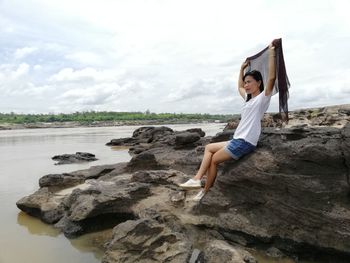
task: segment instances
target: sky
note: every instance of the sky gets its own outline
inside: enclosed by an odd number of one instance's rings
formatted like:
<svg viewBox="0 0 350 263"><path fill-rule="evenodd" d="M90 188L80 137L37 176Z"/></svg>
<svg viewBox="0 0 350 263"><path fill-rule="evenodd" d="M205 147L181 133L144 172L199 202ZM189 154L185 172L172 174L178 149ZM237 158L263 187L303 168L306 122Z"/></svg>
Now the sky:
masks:
<svg viewBox="0 0 350 263"><path fill-rule="evenodd" d="M79 111L139 111L187 113L234 114L239 113L244 100L238 95L237 86L239 69L245 58L255 54L267 46L274 38L282 38L287 73L291 84L289 102L289 110L350 103L350 20L347 16L350 9L350 2L345 0L289 0L258 0L244 1L222 0L37 0L0 0L0 113L69 113ZM274 95L269 111L278 111L278 98Z"/></svg>

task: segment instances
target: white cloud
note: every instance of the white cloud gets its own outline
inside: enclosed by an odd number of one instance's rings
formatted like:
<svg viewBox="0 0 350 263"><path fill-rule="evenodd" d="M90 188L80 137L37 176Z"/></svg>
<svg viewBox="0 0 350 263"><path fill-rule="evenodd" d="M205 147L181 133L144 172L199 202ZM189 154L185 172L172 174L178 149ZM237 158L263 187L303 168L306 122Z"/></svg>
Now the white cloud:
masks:
<svg viewBox="0 0 350 263"><path fill-rule="evenodd" d="M50 77L49 80L54 82L58 82L69 81L67 82L74 81L80 81L88 79L93 80L97 73L96 69L90 68L86 68L82 70L78 70L76 71L71 68L64 68L57 73Z"/></svg>
<svg viewBox="0 0 350 263"><path fill-rule="evenodd" d="M30 70L30 66L26 63L22 63L18 65L5 64L1 64L0 67L0 81L1 79L0 87L6 88L9 89L12 87L8 86L7 85L13 81L18 81L26 78L27 77Z"/></svg>
<svg viewBox="0 0 350 263"><path fill-rule="evenodd" d="M66 58L71 60L76 61L84 65L91 65L89 64L96 65L102 65L103 60L100 57L100 56L92 52L86 52L80 51L82 52L77 52L69 54L68 54L65 56Z"/></svg>
<svg viewBox="0 0 350 263"><path fill-rule="evenodd" d="M57 73L49 77L49 82L80 82L84 81L103 82L114 82L118 80L126 72L122 70L118 71L113 69L105 70L98 70L94 68L88 67L79 70L75 70L71 68L66 68L62 69Z"/></svg>
<svg viewBox="0 0 350 263"><path fill-rule="evenodd" d="M241 103L236 86L239 67L245 58L261 50L274 38L282 36L287 70L291 84L290 108L346 103L350 85L349 73L350 67L348 48L350 44L350 21L347 17L350 3L344 0L296 1L253 0L248 2L225 0L195 0L191 1L149 0L112 1L54 0L49 2L42 0L13 0L0 2L0 29L4 43L0 48L0 77L1 101L6 100L5 95L12 95L12 107L1 106L0 111L7 111L14 108L20 108L47 112L53 110L71 111L72 109L145 110L160 112L191 112L238 113ZM35 99L46 96L46 103L39 103ZM278 109L275 97L270 110ZM21 98L21 89L27 100Z"/></svg>
<svg viewBox="0 0 350 263"><path fill-rule="evenodd" d="M42 68L42 66L37 64L38 65L36 65L32 68L37 71L40 71Z"/></svg>
<svg viewBox="0 0 350 263"><path fill-rule="evenodd" d="M69 104L84 105L100 105L104 103L113 98L116 93L117 93L118 88L117 84L116 86L108 86L105 85L101 86L95 86L83 89L78 89L66 91L59 99L63 99L64 104L68 104L65 102L69 101Z"/></svg>
<svg viewBox="0 0 350 263"><path fill-rule="evenodd" d="M16 79L28 74L29 70L30 70L30 66L29 65L25 63L21 63L16 70L11 73L11 77L14 79Z"/></svg>
<svg viewBox="0 0 350 263"><path fill-rule="evenodd" d="M16 50L14 55L15 59L19 60L24 58L29 55L35 53L38 49L35 47L26 47L17 49Z"/></svg>

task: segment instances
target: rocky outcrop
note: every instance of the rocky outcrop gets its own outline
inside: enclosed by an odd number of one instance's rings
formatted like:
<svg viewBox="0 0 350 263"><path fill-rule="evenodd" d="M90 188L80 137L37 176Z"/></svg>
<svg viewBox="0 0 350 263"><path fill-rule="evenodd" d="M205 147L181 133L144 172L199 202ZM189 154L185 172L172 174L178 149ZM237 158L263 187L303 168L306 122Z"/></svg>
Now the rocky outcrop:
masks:
<svg viewBox="0 0 350 263"><path fill-rule="evenodd" d="M144 170L161 169L162 165L159 163L157 161L154 154L149 152L143 152L133 157L130 161L127 166L130 172L131 171L136 171L142 169Z"/></svg>
<svg viewBox="0 0 350 263"><path fill-rule="evenodd" d="M30 196L24 197L17 202L17 206L18 208L32 216L40 218L44 222L50 224L54 224L63 217L64 212L64 208L63 203L57 202L57 198L54 198L53 193L46 187L41 188Z"/></svg>
<svg viewBox="0 0 350 263"><path fill-rule="evenodd" d="M253 263L257 263L257 260L248 252L244 250L237 247L234 247L230 245L226 242L222 240L213 240L212 242L208 243L204 251L205 258L204 259L205 262L216 262L219 258L221 262L234 263L238 262Z"/></svg>
<svg viewBox="0 0 350 263"><path fill-rule="evenodd" d="M274 113L266 113L262 121L262 127L268 127L281 128L282 126L288 128L290 127L304 125L309 126L334 127L341 128L345 126L350 120L350 104L346 104L342 105L334 106L315 108L311 108L298 110L289 112L289 121L287 125L283 123L280 114ZM236 129L240 120L240 116L236 116L236 117L229 121L224 130L229 130Z"/></svg>
<svg viewBox="0 0 350 263"><path fill-rule="evenodd" d="M341 130L334 128L299 128L276 131L271 129L265 130L257 151L238 162L228 162L223 165L223 170L210 194L204 197L198 207L199 214L216 215L215 226L222 229L222 234L233 233L233 238L227 235L228 239L234 241L238 236L247 238L244 242L248 245L253 243L270 244L282 250L290 249L294 252L305 253L303 246L313 246L316 254L322 251L337 251L350 255L350 210L348 205L350 201L349 193L350 189L347 179L349 168L345 163L350 160L349 152L342 151L343 145L349 144L349 137L344 136L350 128L349 124Z"/></svg>
<svg viewBox="0 0 350 263"><path fill-rule="evenodd" d="M184 233L175 231L164 224L160 223L153 219L138 219L140 220L127 221L116 226L113 230L113 238L107 247L107 251L102 261L105 263L128 262L150 262L186 262L190 255L191 251L191 242Z"/></svg>
<svg viewBox="0 0 350 263"><path fill-rule="evenodd" d="M77 152L74 154L68 154L56 155L52 157L52 161L53 160L58 162L54 164L56 165L67 164L83 162L87 162L99 160L96 157L95 159L95 155L90 153L84 152Z"/></svg>
<svg viewBox="0 0 350 263"><path fill-rule="evenodd" d="M105 145L110 146L130 146L129 151L132 154L138 154L153 148L167 147L171 146L177 149L186 149L194 148L202 144L201 139L206 134L200 129L190 129L183 131L174 131L167 127L141 127L135 130L132 137L116 139L112 140Z"/></svg>
<svg viewBox="0 0 350 263"><path fill-rule="evenodd" d="M134 156L129 163L98 167L67 174L45 176L40 181L41 188L35 193L16 202L20 209L60 228L66 236L72 237L103 228L114 227L112 239L107 244L103 262L256 262L255 256L247 251L247 247L265 251L269 255L276 257L285 255L317 262L321 259L330 262L348 262L350 258L350 185L349 181L350 161L350 123L339 128L303 125L286 128L265 127L256 151L238 161L228 161L219 166L218 177L213 187L199 203L191 201L197 191L184 191L177 186L193 175L201 161L205 145L210 141L226 140L233 134L233 130L212 138L203 136L197 131L175 132L169 129L145 128L136 130L133 136L133 147L144 147L140 153L132 152ZM176 143L177 136L183 136L180 147ZM132 140L124 139L125 144Z"/></svg>
<svg viewBox="0 0 350 263"><path fill-rule="evenodd" d="M140 183L131 183L129 175L125 175L112 181L94 181L90 187L82 190L78 189L72 192L68 197L62 201L66 209L64 214L60 221L56 223L56 227L60 228L67 237L75 237L84 233L95 231L112 227L128 219L132 219L135 217L131 209L132 205L136 203L141 199L145 198L150 195L149 185Z"/></svg>

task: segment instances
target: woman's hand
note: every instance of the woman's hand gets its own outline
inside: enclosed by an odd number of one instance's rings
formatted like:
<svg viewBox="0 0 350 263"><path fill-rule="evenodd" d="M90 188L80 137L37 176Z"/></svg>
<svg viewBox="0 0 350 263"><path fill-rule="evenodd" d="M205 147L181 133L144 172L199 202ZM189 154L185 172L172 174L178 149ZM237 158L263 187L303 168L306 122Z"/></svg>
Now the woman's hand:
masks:
<svg viewBox="0 0 350 263"><path fill-rule="evenodd" d="M269 50L268 69L268 75L267 84L265 90L265 95L268 96L272 93L274 86L276 78L276 55L274 41L269 45Z"/></svg>
<svg viewBox="0 0 350 263"><path fill-rule="evenodd" d="M242 71L243 70L247 67L249 66L249 60L246 60L241 66Z"/></svg>
<svg viewBox="0 0 350 263"><path fill-rule="evenodd" d="M270 43L269 48L269 56L275 57L276 56L274 41Z"/></svg>
<svg viewBox="0 0 350 263"><path fill-rule="evenodd" d="M243 80L244 70L247 66L248 68L249 62L250 64L249 60L246 60L241 66L240 73L239 71L238 84L238 90L243 99L245 99L246 92L245 92Z"/></svg>

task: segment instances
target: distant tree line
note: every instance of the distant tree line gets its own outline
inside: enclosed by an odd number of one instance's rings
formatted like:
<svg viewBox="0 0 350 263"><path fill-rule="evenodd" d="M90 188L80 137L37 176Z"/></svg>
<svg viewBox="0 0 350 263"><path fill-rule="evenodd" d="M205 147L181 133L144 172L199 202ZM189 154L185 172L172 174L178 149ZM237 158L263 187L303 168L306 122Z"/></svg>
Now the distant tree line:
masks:
<svg viewBox="0 0 350 263"><path fill-rule="evenodd" d="M190 121L212 121L216 120L225 121L232 119L233 115L222 115L200 114L167 113L152 113L148 110L145 112L109 112L105 111L101 112L90 111L86 112L78 112L67 114L62 113L58 114L27 114L5 113L0 113L0 123L11 123L15 124L34 123L45 122L49 123L54 122L73 122L88 123L100 121L129 121L146 120L165 121L169 120Z"/></svg>

